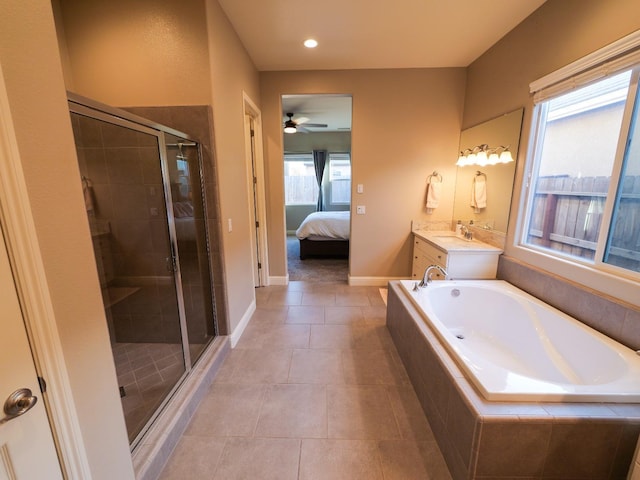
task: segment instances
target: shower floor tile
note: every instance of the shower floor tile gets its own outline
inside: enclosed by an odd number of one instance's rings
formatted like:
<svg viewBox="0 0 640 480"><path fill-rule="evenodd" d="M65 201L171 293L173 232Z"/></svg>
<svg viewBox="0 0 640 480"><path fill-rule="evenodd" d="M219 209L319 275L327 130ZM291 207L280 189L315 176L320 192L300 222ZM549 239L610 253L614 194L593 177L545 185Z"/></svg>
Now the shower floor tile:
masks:
<svg viewBox="0 0 640 480"><path fill-rule="evenodd" d="M124 394L121 399L130 441L137 434L184 372L184 362L182 354L181 344L153 343L114 343L112 347L115 362L118 384Z"/></svg>

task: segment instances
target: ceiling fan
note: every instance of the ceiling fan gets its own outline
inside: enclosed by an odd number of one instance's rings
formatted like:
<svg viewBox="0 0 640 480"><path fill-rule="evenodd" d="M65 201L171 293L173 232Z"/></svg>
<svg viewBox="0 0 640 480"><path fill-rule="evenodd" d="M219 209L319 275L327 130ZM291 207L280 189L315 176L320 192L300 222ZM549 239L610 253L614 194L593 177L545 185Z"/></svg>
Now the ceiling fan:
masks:
<svg viewBox="0 0 640 480"><path fill-rule="evenodd" d="M293 120L294 113L285 113L288 118L284 123L284 133L294 133L298 132L309 133L310 131L304 127L321 128L325 128L329 125L325 124L315 123L308 123L308 118L304 117L300 117L295 120Z"/></svg>

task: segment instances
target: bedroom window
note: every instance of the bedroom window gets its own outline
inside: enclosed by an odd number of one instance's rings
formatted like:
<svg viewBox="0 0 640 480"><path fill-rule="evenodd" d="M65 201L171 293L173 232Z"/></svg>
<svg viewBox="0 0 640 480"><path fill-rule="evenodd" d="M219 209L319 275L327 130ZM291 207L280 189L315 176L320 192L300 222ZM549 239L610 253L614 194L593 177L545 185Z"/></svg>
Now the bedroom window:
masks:
<svg viewBox="0 0 640 480"><path fill-rule="evenodd" d="M351 166L349 153L329 153L329 197L331 205L349 205L351 196Z"/></svg>
<svg viewBox="0 0 640 480"><path fill-rule="evenodd" d="M284 167L284 176L285 206L298 205L316 205L318 198L318 190L312 154L285 154Z"/></svg>
<svg viewBox="0 0 640 480"><path fill-rule="evenodd" d="M617 271L626 276L636 276L640 269L640 131L637 95L637 87L640 68L637 63L627 64L615 74L605 75L590 72L566 79L536 93L534 116L532 126L532 147L529 153L526 211L522 234L522 245L547 254L604 270Z"/></svg>

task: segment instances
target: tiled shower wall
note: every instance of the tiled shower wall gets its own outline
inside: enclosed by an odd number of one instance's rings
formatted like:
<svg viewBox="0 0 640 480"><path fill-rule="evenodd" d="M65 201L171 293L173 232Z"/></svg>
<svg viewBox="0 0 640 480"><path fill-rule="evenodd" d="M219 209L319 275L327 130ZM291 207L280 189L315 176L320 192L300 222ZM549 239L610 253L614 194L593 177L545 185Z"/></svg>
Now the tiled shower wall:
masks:
<svg viewBox="0 0 640 480"><path fill-rule="evenodd" d="M172 286L172 278L167 274L165 260L169 249L161 171L156 137L73 113L72 118L80 171L91 187L84 195L93 238L99 276L105 302L107 319L112 342L181 342L175 306L175 290Z"/></svg>
<svg viewBox="0 0 640 480"><path fill-rule="evenodd" d="M634 350L640 350L640 310L635 307L613 299L596 291L571 282L505 255L501 255L498 266L497 278L505 280L523 290L610 337Z"/></svg>

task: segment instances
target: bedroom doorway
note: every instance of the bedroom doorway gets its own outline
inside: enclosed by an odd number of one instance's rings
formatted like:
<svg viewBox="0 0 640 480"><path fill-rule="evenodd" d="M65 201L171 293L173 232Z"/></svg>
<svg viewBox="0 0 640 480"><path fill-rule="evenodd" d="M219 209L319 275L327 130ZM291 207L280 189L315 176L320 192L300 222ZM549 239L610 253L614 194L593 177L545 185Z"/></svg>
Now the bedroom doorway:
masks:
<svg viewBox="0 0 640 480"><path fill-rule="evenodd" d="M347 94L324 94L320 95L282 95L285 204L287 267L289 281L323 282L347 282L349 269L349 253L351 190L351 134L352 96Z"/></svg>

